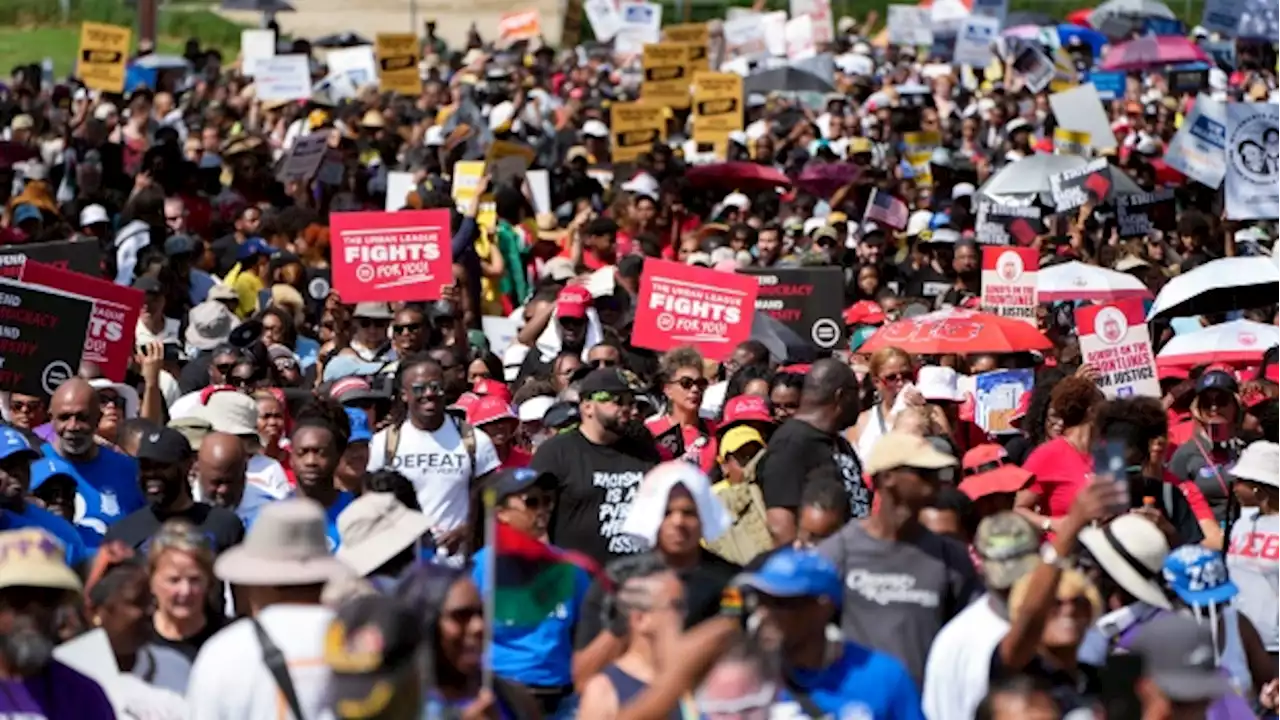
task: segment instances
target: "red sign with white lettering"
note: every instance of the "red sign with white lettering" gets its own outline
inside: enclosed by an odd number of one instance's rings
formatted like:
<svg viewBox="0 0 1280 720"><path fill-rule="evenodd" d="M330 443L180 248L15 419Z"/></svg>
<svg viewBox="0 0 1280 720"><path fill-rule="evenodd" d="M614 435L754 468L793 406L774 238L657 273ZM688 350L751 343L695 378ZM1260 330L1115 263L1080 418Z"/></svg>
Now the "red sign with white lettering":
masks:
<svg viewBox="0 0 1280 720"><path fill-rule="evenodd" d="M344 303L414 301L439 299L445 286L452 284L451 221L449 209L384 212L347 212L331 214L332 274L334 288Z"/></svg>
<svg viewBox="0 0 1280 720"><path fill-rule="evenodd" d="M723 272L650 258L646 260L641 278L631 342L638 346L662 352L683 345L693 345L708 359L720 360L729 356L737 345L750 337L759 282L755 276Z"/></svg>

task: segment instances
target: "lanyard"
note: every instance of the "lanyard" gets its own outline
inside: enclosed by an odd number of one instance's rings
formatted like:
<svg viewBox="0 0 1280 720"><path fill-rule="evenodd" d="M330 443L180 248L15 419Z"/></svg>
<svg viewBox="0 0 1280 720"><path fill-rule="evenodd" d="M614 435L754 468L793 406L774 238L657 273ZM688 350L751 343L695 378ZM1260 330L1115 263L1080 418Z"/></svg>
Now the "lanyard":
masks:
<svg viewBox="0 0 1280 720"><path fill-rule="evenodd" d="M1218 469L1218 465L1214 461L1210 455L1201 444L1198 437L1193 435L1192 439L1196 446L1202 457L1213 472L1216 479L1225 496L1225 499L1229 502L1231 498L1231 492Z"/></svg>

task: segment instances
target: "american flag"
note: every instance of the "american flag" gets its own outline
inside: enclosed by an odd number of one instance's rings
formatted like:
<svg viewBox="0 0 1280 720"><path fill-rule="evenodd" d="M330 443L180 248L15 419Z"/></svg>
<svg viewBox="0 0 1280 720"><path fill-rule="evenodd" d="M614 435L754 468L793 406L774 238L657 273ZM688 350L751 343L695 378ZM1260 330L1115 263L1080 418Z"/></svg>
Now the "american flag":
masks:
<svg viewBox="0 0 1280 720"><path fill-rule="evenodd" d="M872 194L864 215L864 220L873 220L889 226L897 230L901 230L905 228L908 221L908 209L904 202L893 196L876 189Z"/></svg>

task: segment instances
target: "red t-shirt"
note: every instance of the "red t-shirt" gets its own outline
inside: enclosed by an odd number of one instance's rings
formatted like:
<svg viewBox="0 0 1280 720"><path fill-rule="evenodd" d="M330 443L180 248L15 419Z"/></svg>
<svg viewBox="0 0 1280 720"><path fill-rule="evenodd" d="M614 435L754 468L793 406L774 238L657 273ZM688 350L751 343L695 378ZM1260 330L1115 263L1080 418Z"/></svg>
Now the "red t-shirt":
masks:
<svg viewBox="0 0 1280 720"><path fill-rule="evenodd" d="M700 468L709 474L717 462L718 446L713 422L703 420L696 426L684 426L681 430L681 443L683 450L682 458L691 460L695 457ZM663 415L646 422L646 427L656 440L672 429L675 421L669 416ZM671 446L660 441L656 444L663 461L677 459L677 455Z"/></svg>
<svg viewBox="0 0 1280 720"><path fill-rule="evenodd" d="M501 462L500 469L516 469L528 467L532 458L532 454L519 447L512 447L506 459Z"/></svg>
<svg viewBox="0 0 1280 720"><path fill-rule="evenodd" d="M1035 475L1030 489L1043 499L1042 509L1047 506L1047 516L1056 518L1067 515L1076 494L1086 481L1086 477L1092 472L1092 459L1089 454L1078 451L1064 438L1060 437L1043 444L1033 450L1023 464L1023 468Z"/></svg>

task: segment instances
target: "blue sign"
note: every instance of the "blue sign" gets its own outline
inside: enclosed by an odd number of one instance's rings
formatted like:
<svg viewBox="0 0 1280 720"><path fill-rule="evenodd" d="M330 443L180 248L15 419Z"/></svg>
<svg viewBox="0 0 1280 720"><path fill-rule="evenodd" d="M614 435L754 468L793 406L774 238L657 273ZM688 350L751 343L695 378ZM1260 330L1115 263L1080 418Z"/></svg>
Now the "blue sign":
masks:
<svg viewBox="0 0 1280 720"><path fill-rule="evenodd" d="M1182 35L1186 34L1185 29L1181 21L1175 18L1159 18L1149 17L1144 19L1143 32L1154 34L1158 36Z"/></svg>
<svg viewBox="0 0 1280 720"><path fill-rule="evenodd" d="M1123 97L1126 86L1126 76L1124 72L1117 71L1115 72L1094 72L1089 75L1088 79L1095 87L1101 100L1108 101Z"/></svg>

